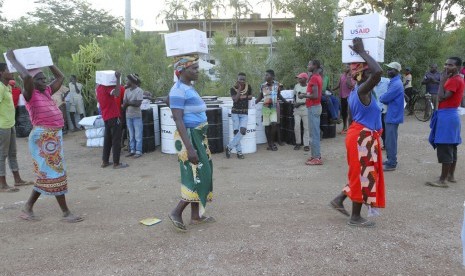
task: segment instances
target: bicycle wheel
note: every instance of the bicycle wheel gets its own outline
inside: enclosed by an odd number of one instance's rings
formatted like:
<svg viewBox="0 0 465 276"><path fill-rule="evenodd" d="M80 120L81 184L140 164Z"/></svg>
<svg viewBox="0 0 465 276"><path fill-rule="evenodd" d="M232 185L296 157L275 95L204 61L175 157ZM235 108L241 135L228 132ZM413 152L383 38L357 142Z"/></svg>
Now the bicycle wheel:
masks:
<svg viewBox="0 0 465 276"><path fill-rule="evenodd" d="M420 97L415 100L414 107L414 116L420 121L425 122L429 120L431 118L433 110L433 106L431 102L424 97Z"/></svg>

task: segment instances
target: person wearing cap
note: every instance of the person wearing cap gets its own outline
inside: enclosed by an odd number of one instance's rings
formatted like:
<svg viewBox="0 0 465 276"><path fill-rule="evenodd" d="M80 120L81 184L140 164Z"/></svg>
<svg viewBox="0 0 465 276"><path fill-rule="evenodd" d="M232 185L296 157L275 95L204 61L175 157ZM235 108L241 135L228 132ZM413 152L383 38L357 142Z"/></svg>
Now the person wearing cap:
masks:
<svg viewBox="0 0 465 276"><path fill-rule="evenodd" d="M142 112L140 107L142 103L144 91L140 87L141 82L137 74L131 74L127 75L124 98L123 99L123 110L125 110L126 119L126 123L129 134L129 154L125 157L139 158L142 154L143 123L142 120Z"/></svg>
<svg viewBox="0 0 465 276"><path fill-rule="evenodd" d="M431 64L430 66L430 70L425 74L421 84L426 86L426 93L428 93L431 95L431 99L434 107L434 110L437 110L438 106L438 93L441 74L441 73L437 71L437 64Z"/></svg>
<svg viewBox="0 0 465 276"><path fill-rule="evenodd" d="M357 81L357 84L349 96L348 100L352 121L347 132L345 143L347 152L348 174L348 182L341 193L329 203L332 208L346 216L351 216L348 225L354 227L364 227L369 228L375 226L375 222L367 220L361 216L361 209L363 205L369 206L369 213L374 208L385 208L385 195L384 178L382 162L382 153L380 145L380 132L382 131L381 116L381 109L377 103L373 91L374 87L379 83L383 71L379 64L366 52L361 38L354 38L351 49L362 57L367 63L355 63L351 64L352 77ZM352 214L350 215L344 207L343 202L348 196L352 201Z"/></svg>
<svg viewBox="0 0 465 276"><path fill-rule="evenodd" d="M403 79L403 83L405 94L410 99L412 99L414 93L412 83L412 78L411 69L410 67L406 67L405 70L404 78ZM408 104L408 108L409 112L408 115L412 115L413 113L413 101L409 100Z"/></svg>
<svg viewBox="0 0 465 276"><path fill-rule="evenodd" d="M230 158L231 151L235 148L237 153L237 158L244 159L244 155L242 153L241 142L240 142L244 135L246 135L248 118L248 101L252 99L252 87L246 82L246 73L238 73L236 84L230 89L230 94L233 101L233 106L231 110L231 116L233 125L234 137L227 146L225 152L227 158Z"/></svg>
<svg viewBox="0 0 465 276"><path fill-rule="evenodd" d="M33 207L41 195L50 195L55 197L62 212L62 221L69 223L74 223L82 221L82 217L72 214L68 207L65 196L68 192L66 164L64 157L63 138L62 129L64 125L64 121L62 113L54 102L51 96L59 90L62 85L64 80L64 76L57 66L53 65L48 67L54 76L54 80L47 84L45 74L39 69L27 70L16 58L14 52L11 50L7 52L6 56L17 71L19 72L24 84L23 94L33 127L28 139L29 147L32 158L34 170L37 177L31 194L24 206L21 213L20 218L29 221L35 221L40 219L33 213Z"/></svg>
<svg viewBox="0 0 465 276"><path fill-rule="evenodd" d="M298 82L294 88L294 98L295 102L294 107L294 120L295 124L294 129L296 144L293 150L299 150L303 143L304 151L310 151L309 142L308 114L305 104L306 104L306 98L299 98L299 95L306 94L307 84L308 75L304 71L296 76ZM302 121L304 131L302 139L301 128L301 123Z"/></svg>
<svg viewBox="0 0 465 276"><path fill-rule="evenodd" d="M380 102L387 106L387 111L385 117L385 150L386 148L387 159L384 163L384 171L394 171L397 166L398 131L399 124L403 123L404 117L404 87L400 76L401 66L398 62L392 62L386 65L388 67L387 74L390 80L387 91L379 97Z"/></svg>
<svg viewBox="0 0 465 276"><path fill-rule="evenodd" d="M430 144L436 149L438 161L442 166L441 174L438 180L426 182L425 185L436 187L447 188L448 184L445 182L455 183L457 182L454 175L457 162L457 146L462 143L461 134L461 122L458 110L464 94L465 84L464 79L459 75L459 71L462 60L457 57L449 57L446 61L444 70L441 75L438 94L439 105L438 110L433 113L430 124L431 130L429 138Z"/></svg>

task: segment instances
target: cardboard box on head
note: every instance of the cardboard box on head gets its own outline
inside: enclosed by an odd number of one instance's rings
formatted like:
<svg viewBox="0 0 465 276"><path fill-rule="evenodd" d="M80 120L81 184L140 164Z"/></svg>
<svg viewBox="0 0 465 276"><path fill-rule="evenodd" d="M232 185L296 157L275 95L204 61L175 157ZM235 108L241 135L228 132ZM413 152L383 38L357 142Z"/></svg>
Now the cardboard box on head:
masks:
<svg viewBox="0 0 465 276"><path fill-rule="evenodd" d="M194 29L189 30L165 34L165 43L166 53L167 57L185 55L185 54L200 53L208 54L208 42L207 37L205 32Z"/></svg>
<svg viewBox="0 0 465 276"><path fill-rule="evenodd" d="M378 62L384 62L384 40L379 38L366 38L362 39L366 52ZM365 62L365 60L352 50L348 45L353 45L353 40L342 40L342 63Z"/></svg>
<svg viewBox="0 0 465 276"><path fill-rule="evenodd" d="M53 65L53 61L51 56L50 51L48 46L40 46L38 47L34 47L19 49L13 51L17 60L28 70L45 67L51 66ZM4 53L4 58L7 64L9 71L13 73L17 71L6 57L6 53Z"/></svg>
<svg viewBox="0 0 465 276"><path fill-rule="evenodd" d="M99 84L106 86L115 86L117 81L115 74L115 71L111 70L106 70L102 71L96 71L96 83Z"/></svg>
<svg viewBox="0 0 465 276"><path fill-rule="evenodd" d="M355 16L345 17L343 21L343 39L346 40L352 39L356 37L365 38L377 38L386 39L386 30L387 18L377 13L368 14Z"/></svg>

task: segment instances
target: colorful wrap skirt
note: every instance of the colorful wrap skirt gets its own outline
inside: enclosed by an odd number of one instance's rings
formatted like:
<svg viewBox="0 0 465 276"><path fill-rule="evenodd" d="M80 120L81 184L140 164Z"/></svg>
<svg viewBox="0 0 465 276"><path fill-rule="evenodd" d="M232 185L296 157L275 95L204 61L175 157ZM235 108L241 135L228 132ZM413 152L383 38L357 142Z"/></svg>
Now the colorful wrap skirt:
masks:
<svg viewBox="0 0 465 276"><path fill-rule="evenodd" d="M33 168L37 178L33 189L41 194L57 196L67 194L67 182L66 167L64 159L62 129L54 129L39 127L35 126L32 130L29 136L29 149L33 159Z"/></svg>
<svg viewBox="0 0 465 276"><path fill-rule="evenodd" d="M199 203L199 215L202 216L205 211L206 205L207 202L212 200L213 194L213 183L212 179L213 171L213 166L211 158L211 153L208 146L207 131L209 124L205 123L193 128L186 128L189 139L198 156L199 162L197 165L191 163L188 159L188 152L180 136L178 131L176 131L174 136L175 140L175 147L177 151L180 165L181 179L181 196L183 201L190 202L195 202Z"/></svg>
<svg viewBox="0 0 465 276"><path fill-rule="evenodd" d="M348 184L344 187L343 191L353 202L362 203L378 208L385 208L385 192L383 166L382 161L381 148L379 140L380 136L379 132L371 130L356 122L352 122L348 130L346 138L347 161L349 166L348 179Z"/></svg>

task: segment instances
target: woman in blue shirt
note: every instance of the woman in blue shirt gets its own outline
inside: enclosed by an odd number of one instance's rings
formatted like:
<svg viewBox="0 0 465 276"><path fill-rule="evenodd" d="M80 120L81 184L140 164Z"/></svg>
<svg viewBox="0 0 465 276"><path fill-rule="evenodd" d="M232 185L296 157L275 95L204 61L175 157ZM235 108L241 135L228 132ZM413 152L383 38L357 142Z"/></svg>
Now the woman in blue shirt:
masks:
<svg viewBox="0 0 465 276"><path fill-rule="evenodd" d="M363 41L359 38L354 38L351 48L364 59L367 63L357 63L351 64L352 76L357 81L357 85L351 93L348 100L350 114L352 121L347 133L346 140L347 159L349 168L348 175L348 183L340 194L330 202L331 207L347 216L349 216L343 205L343 201L348 197L353 201L352 213L348 225L358 227L374 227L376 223L367 220L360 215L362 205L365 204L371 207L380 208L385 208L384 179L380 143L379 138L382 131L381 116L381 110L372 91L380 80L383 72L379 64L364 50Z"/></svg>
<svg viewBox="0 0 465 276"><path fill-rule="evenodd" d="M198 56L182 56L176 57L174 66L179 79L172 87L169 94L169 103L177 129L175 133L175 146L178 153L181 175L181 200L175 208L168 216L177 230L186 231L187 229L182 219L182 213L187 206L191 203L191 224L196 224L216 221L211 217L203 216L207 201L212 201L212 191L213 187L212 178L213 169L210 150L208 146L207 133L208 126L206 112L206 105L192 85L192 81L197 80L199 73Z"/></svg>

